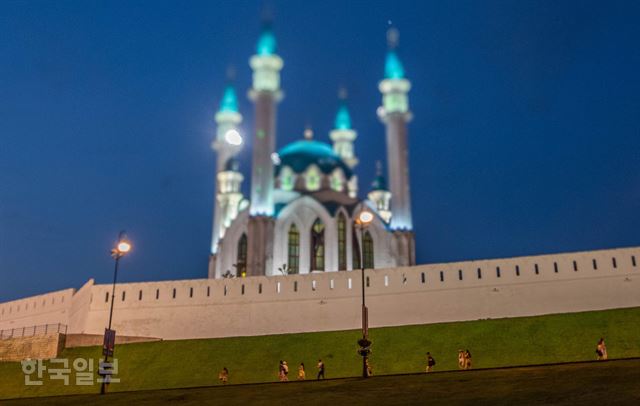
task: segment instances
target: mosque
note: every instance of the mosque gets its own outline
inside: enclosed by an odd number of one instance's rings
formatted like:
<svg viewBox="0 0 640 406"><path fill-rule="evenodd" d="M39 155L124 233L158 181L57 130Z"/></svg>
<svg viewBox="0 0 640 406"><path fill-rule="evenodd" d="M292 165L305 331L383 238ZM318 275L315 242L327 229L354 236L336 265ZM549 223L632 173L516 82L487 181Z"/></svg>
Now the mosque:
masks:
<svg viewBox="0 0 640 406"><path fill-rule="evenodd" d="M248 93L255 109L255 128L252 141L251 184L249 199L240 190L244 179L236 156L244 142L237 128L242 121L234 86L228 83L215 118L217 130L212 146L217 158L213 230L208 274L209 278L303 274L318 272L348 271L363 266L368 269L415 265L415 246L411 212L408 162L407 125L412 118L408 96L411 86L397 53L398 33L393 27L387 34L389 44L384 69L384 76L378 85L383 100L376 114L386 130L388 177L384 177L380 169L365 199L359 198L358 177L355 171L358 161L354 148L357 132L352 126L345 95L341 95L333 129L329 135L332 145L315 139L311 130L305 130L303 138L276 150L276 123L278 103L283 99L279 75L285 63L277 53L277 40L270 25L264 25L258 40L255 54L249 59L252 72L252 86ZM373 214L373 221L361 230L356 220L364 210Z"/></svg>

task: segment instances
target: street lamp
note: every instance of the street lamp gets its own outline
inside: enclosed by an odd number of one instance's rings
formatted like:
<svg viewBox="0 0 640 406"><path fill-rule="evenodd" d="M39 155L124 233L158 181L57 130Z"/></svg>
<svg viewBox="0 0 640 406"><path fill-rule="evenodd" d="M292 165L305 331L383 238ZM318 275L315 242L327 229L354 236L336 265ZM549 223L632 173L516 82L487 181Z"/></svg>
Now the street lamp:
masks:
<svg viewBox="0 0 640 406"><path fill-rule="evenodd" d="M368 369L368 355L370 351L371 342L368 338L368 311L365 300L365 275L364 252L364 229L370 225L374 218L373 213L365 209L363 209L359 214L355 221L360 230L360 252L362 299L362 339L358 340L360 347L359 352L363 360L363 378L367 378L369 376Z"/></svg>
<svg viewBox="0 0 640 406"><path fill-rule="evenodd" d="M118 238L118 241L115 247L111 251L111 255L115 262L114 275L112 288L110 309L108 326L105 330L103 344L103 353L104 357L103 364L105 368L101 370L103 377L103 381L101 385L101 394L105 394L107 385L110 378L110 371L106 371L109 356L113 356L115 341L115 331L111 329L115 297L115 291L119 262L120 258L129 253L132 247L131 243L126 239L124 231L120 231Z"/></svg>

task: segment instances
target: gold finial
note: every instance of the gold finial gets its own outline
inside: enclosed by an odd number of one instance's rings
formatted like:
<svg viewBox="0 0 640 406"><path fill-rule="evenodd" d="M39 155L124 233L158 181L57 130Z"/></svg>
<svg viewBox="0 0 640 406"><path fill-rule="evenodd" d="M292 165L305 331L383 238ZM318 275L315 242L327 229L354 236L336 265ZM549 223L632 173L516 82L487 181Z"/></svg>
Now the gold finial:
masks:
<svg viewBox="0 0 640 406"><path fill-rule="evenodd" d="M309 126L307 126L304 131L304 138L307 140L312 140L314 135L313 132L312 128Z"/></svg>
<svg viewBox="0 0 640 406"><path fill-rule="evenodd" d="M398 47L399 41L399 32L395 27L391 26L390 27L387 31L387 42L389 49L394 49Z"/></svg>
<svg viewBox="0 0 640 406"><path fill-rule="evenodd" d="M346 88L347 87L341 86L338 91L338 98L341 100L346 100L348 97L348 92Z"/></svg>
<svg viewBox="0 0 640 406"><path fill-rule="evenodd" d="M226 73L226 77L229 82L231 82L235 80L236 75L236 71L234 66L233 65L229 65L227 68Z"/></svg>

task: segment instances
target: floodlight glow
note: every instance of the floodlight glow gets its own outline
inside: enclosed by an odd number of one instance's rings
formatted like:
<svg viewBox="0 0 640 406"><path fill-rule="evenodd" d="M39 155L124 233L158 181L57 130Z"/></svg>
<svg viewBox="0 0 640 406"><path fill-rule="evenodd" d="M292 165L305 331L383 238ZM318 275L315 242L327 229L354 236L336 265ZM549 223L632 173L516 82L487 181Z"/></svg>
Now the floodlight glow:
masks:
<svg viewBox="0 0 640 406"><path fill-rule="evenodd" d="M358 219L359 223L366 226L367 225L372 222L374 218L373 214L369 211L363 211L359 214Z"/></svg>
<svg viewBox="0 0 640 406"><path fill-rule="evenodd" d="M271 159L273 164L276 165L276 166L281 164L281 160L280 157L278 153L275 152L271 154Z"/></svg>
<svg viewBox="0 0 640 406"><path fill-rule="evenodd" d="M128 253L131 249L131 245L129 242L125 241L120 241L117 246L117 249L119 253L124 254Z"/></svg>
<svg viewBox="0 0 640 406"><path fill-rule="evenodd" d="M225 141L229 144L235 146L240 146L243 142L242 136L240 134L236 129L229 129L225 134Z"/></svg>

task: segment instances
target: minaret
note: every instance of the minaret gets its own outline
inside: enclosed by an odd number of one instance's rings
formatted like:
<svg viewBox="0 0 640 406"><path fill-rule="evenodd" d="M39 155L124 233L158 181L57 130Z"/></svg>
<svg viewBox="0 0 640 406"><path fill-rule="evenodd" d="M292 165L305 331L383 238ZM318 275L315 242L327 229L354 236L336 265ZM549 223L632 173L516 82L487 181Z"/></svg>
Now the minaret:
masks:
<svg viewBox="0 0 640 406"><path fill-rule="evenodd" d="M225 170L229 160L240 151L242 140L237 128L242 121L242 116L239 112L237 98L235 90L231 82L226 85L219 109L215 116L215 120L217 125L216 137L211 145L217 156L216 169L216 185L215 190L217 203L218 195L221 190L218 175ZM214 255L217 251L217 244L224 231L221 222L221 217L222 211L219 204L216 203L214 210L214 221L212 237L211 252Z"/></svg>
<svg viewBox="0 0 640 406"><path fill-rule="evenodd" d="M341 89L339 93L340 103L334 124L334 128L330 133L330 138L333 143L333 149L352 170L358 164L358 159L355 157L353 144L358 134L352 129L350 113L346 101L347 97L347 93L345 89Z"/></svg>
<svg viewBox="0 0 640 406"><path fill-rule="evenodd" d="M396 261L396 266L409 266L415 264L415 243L413 230L410 195L408 153L407 124L412 117L409 107L408 93L412 85L405 77L404 69L396 53L399 35L396 29L392 28L387 31L387 36L389 48L387 53L385 65L385 77L379 84L379 89L382 94L382 105L378 109L378 115L386 127L388 178L391 195L391 215L390 228L393 232L394 238L394 246L392 250Z"/></svg>
<svg viewBox="0 0 640 406"><path fill-rule="evenodd" d="M378 115L386 127L387 160L388 168L388 179L392 196L391 208L392 214L390 226L392 230L412 230L413 226L412 221L408 164L407 124L412 117L409 107L408 93L412 85L405 77L404 69L396 53L396 49L398 42L398 31L392 27L387 34L389 49L386 57L385 70L385 77L379 84L379 89L383 96L383 104L378 110Z"/></svg>
<svg viewBox="0 0 640 406"><path fill-rule="evenodd" d="M274 170L271 156L275 151L276 107L283 96L280 87L280 72L283 66L283 61L276 53L276 40L269 23L265 23L257 44L257 52L250 60L250 65L253 71L253 84L248 96L255 103L255 134L253 144L251 190L251 205L250 212L252 216L259 215L271 216L274 212L273 201L274 177Z"/></svg>
<svg viewBox="0 0 640 406"><path fill-rule="evenodd" d="M257 46L257 52L250 60L250 65L253 71L253 81L249 96L255 106L255 134L253 142L250 215L247 231L248 237L247 276L265 275L272 266L274 221L273 217L274 211L273 197L274 183L274 171L272 156L275 152L276 108L283 95L280 89L280 72L283 66L283 61L276 53L276 39L268 22L263 27Z"/></svg>
<svg viewBox="0 0 640 406"><path fill-rule="evenodd" d="M387 188L387 184L382 172L382 163L378 160L376 163L376 177L372 185L372 189L368 194L368 198L375 206L378 213L383 220L388 224L392 216L390 209L391 195Z"/></svg>
<svg viewBox="0 0 640 406"><path fill-rule="evenodd" d="M346 89L341 88L339 92L340 105L337 112L334 124L334 128L330 133L330 138L333 143L333 148L337 155L339 155L346 164L352 169L358 164L358 160L355 155L353 143L357 137L356 131L352 129L350 113L346 102L347 96ZM354 198L357 196L357 176L354 175L349 181L348 187L349 195Z"/></svg>

